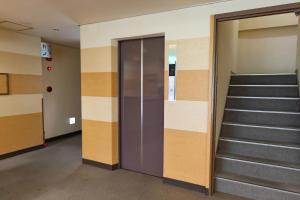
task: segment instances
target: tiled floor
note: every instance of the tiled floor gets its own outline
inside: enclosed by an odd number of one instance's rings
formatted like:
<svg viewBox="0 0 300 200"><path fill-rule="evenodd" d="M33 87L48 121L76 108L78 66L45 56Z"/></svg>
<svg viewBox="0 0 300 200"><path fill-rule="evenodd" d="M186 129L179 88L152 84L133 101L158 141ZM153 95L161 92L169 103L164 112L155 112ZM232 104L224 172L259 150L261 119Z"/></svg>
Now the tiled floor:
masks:
<svg viewBox="0 0 300 200"><path fill-rule="evenodd" d="M0 161L0 199L3 200L128 200L204 200L208 199L217 200L234 200L238 198L223 194L217 194L212 197L208 197L201 193L162 183L161 179L154 177L123 170L110 171L87 165L83 165L81 161L81 137L77 136L71 138L52 143L47 148L8 159Z"/></svg>

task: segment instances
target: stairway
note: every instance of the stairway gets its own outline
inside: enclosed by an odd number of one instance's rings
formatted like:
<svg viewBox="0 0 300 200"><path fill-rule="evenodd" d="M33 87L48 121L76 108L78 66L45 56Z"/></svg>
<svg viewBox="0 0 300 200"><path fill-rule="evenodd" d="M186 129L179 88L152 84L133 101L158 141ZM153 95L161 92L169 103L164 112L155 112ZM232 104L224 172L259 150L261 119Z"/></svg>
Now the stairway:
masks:
<svg viewBox="0 0 300 200"><path fill-rule="evenodd" d="M216 174L215 181L216 191L258 200L300 200L300 102L296 74L275 74L237 75L232 75L223 120L222 128L216 158Z"/></svg>

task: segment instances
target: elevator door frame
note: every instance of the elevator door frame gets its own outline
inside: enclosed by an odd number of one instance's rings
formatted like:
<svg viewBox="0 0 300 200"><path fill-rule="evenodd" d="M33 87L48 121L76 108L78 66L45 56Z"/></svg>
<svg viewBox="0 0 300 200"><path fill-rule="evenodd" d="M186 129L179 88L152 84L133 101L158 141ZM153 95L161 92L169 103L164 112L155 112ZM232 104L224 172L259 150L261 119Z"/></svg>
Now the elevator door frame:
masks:
<svg viewBox="0 0 300 200"><path fill-rule="evenodd" d="M165 36L148 36L150 37L145 37L130 39L119 40L118 43L118 148L119 164L118 164L120 169L125 169L123 168L122 167L122 153L121 149L122 141L122 101L121 97L122 93L122 78L121 59L121 49L120 47L122 42L138 40L142 40L152 38L163 38L165 43ZM163 160L162 158L162 168L163 170L164 162L164 150L162 153ZM162 140L163 146L163 150L164 148L164 130L163 132ZM165 79L163 82L163 91L165 94ZM134 171L134 172L142 174L146 174L145 173L137 171ZM163 175L164 171L162 171L162 176L157 178L163 178ZM147 174L145 175L153 176L155 175L152 175ZM165 56L164 54L164 63L165 61ZM165 74L165 68L163 71L164 71ZM163 119L164 121L164 117L163 115ZM166 67L164 66L163 66L164 68ZM164 97L163 100L164 102ZM163 109L164 111L164 106Z"/></svg>

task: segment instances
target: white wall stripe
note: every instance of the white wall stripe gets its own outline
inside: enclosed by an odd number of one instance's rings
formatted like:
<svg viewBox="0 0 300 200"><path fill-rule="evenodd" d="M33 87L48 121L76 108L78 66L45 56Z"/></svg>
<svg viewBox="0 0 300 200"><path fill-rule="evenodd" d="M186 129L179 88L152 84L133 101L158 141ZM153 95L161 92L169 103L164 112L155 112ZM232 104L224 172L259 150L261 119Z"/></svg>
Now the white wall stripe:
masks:
<svg viewBox="0 0 300 200"><path fill-rule="evenodd" d="M173 102L165 101L165 109L164 126L165 128L181 130L198 132L205 133L207 132L208 114L208 102L202 101L177 101Z"/></svg>
<svg viewBox="0 0 300 200"><path fill-rule="evenodd" d="M114 97L98 97L82 96L82 119L109 122L117 122L118 120L118 98Z"/></svg>
<svg viewBox="0 0 300 200"><path fill-rule="evenodd" d="M1 96L0 101L1 108L0 111L0 117L4 117L8 116L19 115L35 113L42 112L42 94L33 94L31 95L7 95Z"/></svg>

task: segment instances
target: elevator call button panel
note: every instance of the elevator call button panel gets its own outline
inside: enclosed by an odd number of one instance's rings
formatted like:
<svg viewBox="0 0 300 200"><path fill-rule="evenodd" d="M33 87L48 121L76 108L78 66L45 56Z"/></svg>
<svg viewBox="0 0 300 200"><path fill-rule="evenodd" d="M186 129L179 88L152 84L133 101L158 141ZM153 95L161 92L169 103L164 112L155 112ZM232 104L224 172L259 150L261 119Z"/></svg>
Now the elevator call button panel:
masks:
<svg viewBox="0 0 300 200"><path fill-rule="evenodd" d="M176 65L174 64L169 64L169 101L175 101L176 96L175 91L176 93L175 89L176 83Z"/></svg>
<svg viewBox="0 0 300 200"><path fill-rule="evenodd" d="M176 50L176 45L169 45L169 53L168 57L169 63L169 79L168 98L169 101L176 101L176 63L177 59Z"/></svg>

